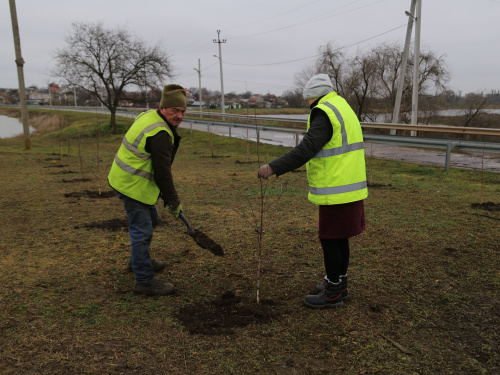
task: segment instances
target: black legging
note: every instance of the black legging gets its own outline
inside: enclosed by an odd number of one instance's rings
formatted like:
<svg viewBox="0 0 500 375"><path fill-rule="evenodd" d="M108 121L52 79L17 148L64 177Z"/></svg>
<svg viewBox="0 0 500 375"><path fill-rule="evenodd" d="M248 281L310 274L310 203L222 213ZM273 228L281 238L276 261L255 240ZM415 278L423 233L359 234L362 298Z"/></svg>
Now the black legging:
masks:
<svg viewBox="0 0 500 375"><path fill-rule="evenodd" d="M331 282L336 283L340 281L340 276L347 274L350 254L348 237L344 239L320 239L323 250L324 258L324 263L327 277Z"/></svg>

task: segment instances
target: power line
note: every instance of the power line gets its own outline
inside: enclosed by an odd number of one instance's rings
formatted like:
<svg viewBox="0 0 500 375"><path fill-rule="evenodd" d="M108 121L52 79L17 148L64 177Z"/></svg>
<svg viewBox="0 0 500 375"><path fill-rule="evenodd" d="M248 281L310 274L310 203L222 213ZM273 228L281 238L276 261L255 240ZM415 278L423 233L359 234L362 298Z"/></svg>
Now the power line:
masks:
<svg viewBox="0 0 500 375"><path fill-rule="evenodd" d="M380 0L361 6L352 9L339 12L338 11L361 1L366 1L364 0L355 0L354 2L338 7L332 10L327 12L322 12L322 17L313 17L297 23L283 27L262 32L239 36L233 36L232 39L237 39L246 38L259 35L267 34L278 31L295 27L325 19L336 16L341 15L362 9L387 0ZM227 28L224 30L248 26L249 25L267 20L281 16L311 5L321 0L317 0L302 6L298 7L283 13L272 16L259 20L250 22L244 25L240 25ZM193 51L196 47L195 45L202 41L208 39L205 37L201 37L189 45L194 47L183 54L188 54ZM337 12L338 13L330 14L333 12ZM207 48L202 49L206 50Z"/></svg>
<svg viewBox="0 0 500 375"><path fill-rule="evenodd" d="M257 23L269 20L283 15L288 14L305 7L309 7L311 5L320 1L322 0L316 0L309 3L293 9L287 11L282 13L278 14L262 19L250 22L246 24L225 28L225 30L229 30L237 28L244 27ZM360 1L362 0L358 0L356 1Z"/></svg>
<svg viewBox="0 0 500 375"><path fill-rule="evenodd" d="M321 53L315 55L307 57L286 61L273 63L253 64L245 64L231 63L225 62L224 64L228 65L243 66L262 66L277 65L289 63L299 61L305 60L318 57L322 55ZM368 38L350 45L344 46L337 49L337 51L351 47L365 42L376 38L380 36L384 35L408 25L404 24L384 32Z"/></svg>
<svg viewBox="0 0 500 375"><path fill-rule="evenodd" d="M310 23L315 22L336 16L352 12L378 3L386 1L387 0L378 0L378 1L352 9L341 12L336 13L321 17L313 17L299 23L294 24L275 29L257 33L241 36L234 36L233 39L237 39L250 37L254 36L261 35L283 30ZM326 12L326 14L330 13L335 12L347 6L347 5L341 7L329 12ZM358 0L355 2L362 1Z"/></svg>
<svg viewBox="0 0 500 375"><path fill-rule="evenodd" d="M274 18L290 13L291 13L302 8L309 6L317 2L322 1L320 0L316 0L309 3L282 13L275 15L262 19L250 22L246 24L233 26L231 27L225 28L225 30L229 30L237 28L245 27L250 25L268 20ZM189 46L194 46L200 42L204 41L208 38L202 37L191 43L190 44ZM190 51L184 53L186 54L192 51L191 49ZM362 1L360 0L356 0L356 2L358 1ZM195 48L197 47L192 47Z"/></svg>

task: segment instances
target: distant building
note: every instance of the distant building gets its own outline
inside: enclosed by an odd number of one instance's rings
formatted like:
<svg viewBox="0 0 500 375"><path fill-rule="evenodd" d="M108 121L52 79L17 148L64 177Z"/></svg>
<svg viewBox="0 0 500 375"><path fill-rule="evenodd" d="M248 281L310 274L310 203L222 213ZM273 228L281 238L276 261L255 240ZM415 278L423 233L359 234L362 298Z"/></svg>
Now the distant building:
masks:
<svg viewBox="0 0 500 375"><path fill-rule="evenodd" d="M27 98L27 104L30 105L49 105L51 100L51 96L49 92L49 90L38 90L37 88L31 87L26 90Z"/></svg>

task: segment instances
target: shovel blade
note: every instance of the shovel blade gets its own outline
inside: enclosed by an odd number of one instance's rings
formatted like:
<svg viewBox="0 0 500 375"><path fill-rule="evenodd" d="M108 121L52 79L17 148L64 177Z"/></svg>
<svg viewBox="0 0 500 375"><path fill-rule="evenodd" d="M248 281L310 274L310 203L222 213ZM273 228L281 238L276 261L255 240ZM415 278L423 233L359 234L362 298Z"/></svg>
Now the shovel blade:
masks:
<svg viewBox="0 0 500 375"><path fill-rule="evenodd" d="M188 233L200 247L206 249L216 256L224 256L225 252L223 248L204 233L196 229L192 233L188 232Z"/></svg>

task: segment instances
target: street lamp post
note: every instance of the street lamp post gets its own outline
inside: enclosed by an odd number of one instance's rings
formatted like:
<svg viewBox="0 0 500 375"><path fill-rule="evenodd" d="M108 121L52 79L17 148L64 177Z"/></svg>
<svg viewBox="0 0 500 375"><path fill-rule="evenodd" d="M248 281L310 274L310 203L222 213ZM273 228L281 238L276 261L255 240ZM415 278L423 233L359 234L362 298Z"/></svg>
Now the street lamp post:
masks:
<svg viewBox="0 0 500 375"><path fill-rule="evenodd" d="M419 73L420 51L420 42L421 22L421 18L422 0L417 0L416 18L415 43L414 50L415 48L414 59L413 84L412 101L412 115L411 124L417 124L418 120L418 93ZM412 136L416 136L416 131L412 131L411 134Z"/></svg>
<svg viewBox="0 0 500 375"><path fill-rule="evenodd" d="M23 67L24 63L24 59L22 58L21 51L19 28L18 23L16 5L15 0L9 0L12 27L13 33L15 52L18 77L21 112L23 126L25 145L25 150L31 150L31 144L29 128L28 115L26 97L26 93Z"/></svg>
<svg viewBox="0 0 500 375"><path fill-rule="evenodd" d="M401 70L396 97L394 109L393 114L392 123L395 124L399 122L400 107L401 103L402 93L404 86L408 56L413 23L415 17L413 16L415 9L415 5L417 0L412 0L411 3L410 12L406 11L405 14L409 17L408 20L407 30L404 49L403 53ZM391 136L396 134L396 130L391 130L390 132Z"/></svg>
<svg viewBox="0 0 500 375"><path fill-rule="evenodd" d="M197 71L199 76L199 102L200 114L200 118L202 118L202 93L201 88L202 90L201 83L201 68L200 59L198 59L198 69L194 68L193 69Z"/></svg>
<svg viewBox="0 0 500 375"><path fill-rule="evenodd" d="M224 93L223 76L222 57L221 48L221 43L226 43L226 39L221 40L220 37L220 30L217 30L218 38L213 40L214 43L218 43L219 52L219 56L218 56L220 64L220 68L221 88L221 100L222 112L224 115L225 111ZM224 116L223 119L224 121Z"/></svg>

